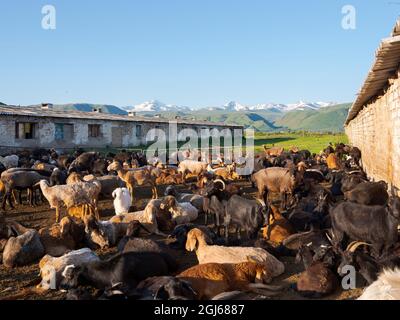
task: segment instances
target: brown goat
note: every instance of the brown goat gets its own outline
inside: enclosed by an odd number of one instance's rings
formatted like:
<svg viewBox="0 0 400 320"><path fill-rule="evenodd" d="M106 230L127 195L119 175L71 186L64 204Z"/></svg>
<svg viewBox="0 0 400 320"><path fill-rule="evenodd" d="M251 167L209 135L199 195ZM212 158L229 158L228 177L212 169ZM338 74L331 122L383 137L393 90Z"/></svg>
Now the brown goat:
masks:
<svg viewBox="0 0 400 320"><path fill-rule="evenodd" d="M184 271L177 276L178 277L190 283L193 288L196 292L199 300L207 300L223 292L238 290L248 291L266 290L273 289L277 290L279 288L265 285L265 283L269 283L272 278L270 273L264 264L262 264L253 261L235 264L225 263L226 264L210 263L197 265ZM263 291L263 294L272 294L270 293L266 293Z"/></svg>
<svg viewBox="0 0 400 320"><path fill-rule="evenodd" d="M263 205L267 205L268 201L268 194L269 192L281 195L281 209L285 209L288 204L287 197L292 195L294 190L296 186L296 178L288 168L273 167L261 170L252 175L252 182L254 182L258 190L258 199L263 202Z"/></svg>
<svg viewBox="0 0 400 320"><path fill-rule="evenodd" d="M134 199L134 186L150 185L152 190L152 198L158 198L158 195L155 180L156 182L156 176L152 175L152 171L150 167L146 167L135 169L128 170L124 169L120 163L115 161L108 166L107 171L116 171L121 180L125 181L127 187L131 195L132 203Z"/></svg>

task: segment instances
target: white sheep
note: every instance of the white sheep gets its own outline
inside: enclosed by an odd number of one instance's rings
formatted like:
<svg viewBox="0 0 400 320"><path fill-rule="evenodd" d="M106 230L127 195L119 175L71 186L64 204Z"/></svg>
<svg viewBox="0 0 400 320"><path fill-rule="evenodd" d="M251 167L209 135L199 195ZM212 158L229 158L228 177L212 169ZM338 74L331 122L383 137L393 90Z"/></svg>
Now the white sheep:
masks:
<svg viewBox="0 0 400 320"><path fill-rule="evenodd" d="M16 155L9 155L11 156L6 156L4 157L0 156L0 163L3 164L6 169L14 168L18 167L19 157Z"/></svg>
<svg viewBox="0 0 400 320"><path fill-rule="evenodd" d="M191 173L189 174L195 175L197 176L206 171L207 171L208 163L204 162L201 162L193 160L184 160L179 163L178 169L178 173L181 173L184 180L186 179L186 174Z"/></svg>
<svg viewBox="0 0 400 320"><path fill-rule="evenodd" d="M276 277L282 274L285 270L284 264L272 255L262 248L246 247L230 247L213 245L209 245L206 243L211 241L205 233L199 229L195 228L190 230L187 236L186 249L188 251L196 251L197 258L200 264L213 263L236 263L247 262L249 258L251 258L259 262L265 263L269 271L271 269L272 277Z"/></svg>
<svg viewBox="0 0 400 320"><path fill-rule="evenodd" d="M174 221L177 225L192 222L198 218L198 209L188 202L179 203L174 196L167 196L163 202L160 206L161 210L167 209L171 213L172 217L172 221Z"/></svg>
<svg viewBox="0 0 400 320"><path fill-rule="evenodd" d="M390 270L386 269L379 276L377 280L364 290L363 294L357 300L400 300L400 269Z"/></svg>
<svg viewBox="0 0 400 320"><path fill-rule="evenodd" d="M114 203L115 214L118 215L128 213L132 202L132 199L129 190L126 188L116 188L112 193L112 197L114 198L113 205Z"/></svg>
<svg viewBox="0 0 400 320"><path fill-rule="evenodd" d="M93 252L89 248L84 248L78 250L72 251L62 256L57 258L47 255L42 258L39 263L40 273L42 280L38 287L45 290L54 289L59 288L60 283L65 273L67 268L70 266L78 267L94 261L100 261L99 257Z"/></svg>
<svg viewBox="0 0 400 320"><path fill-rule="evenodd" d="M123 215L117 215L108 220L113 223L129 223L132 221L138 221L142 224L151 232L155 234L165 236L165 234L161 232L158 228L157 219L157 214L160 209L161 200L153 199L147 205L144 210L131 213L121 214Z"/></svg>

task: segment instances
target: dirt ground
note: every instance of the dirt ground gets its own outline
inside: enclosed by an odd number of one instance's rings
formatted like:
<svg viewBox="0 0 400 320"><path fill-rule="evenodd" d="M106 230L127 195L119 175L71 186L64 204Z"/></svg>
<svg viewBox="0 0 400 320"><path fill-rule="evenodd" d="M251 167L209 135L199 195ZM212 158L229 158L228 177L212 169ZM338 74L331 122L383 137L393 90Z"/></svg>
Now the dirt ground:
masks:
<svg viewBox="0 0 400 320"><path fill-rule="evenodd" d="M31 289L35 287L40 282L39 269L38 264L36 263L29 266L7 269L1 263L0 268L0 300L18 299L45 300L55 300L64 299L66 294L60 291L48 291L44 293L33 293ZM27 205L18 206L13 210L7 210L6 215L7 219L11 219L17 221L26 227L38 229L49 226L55 222L55 214L54 210L50 210L47 203L33 208ZM273 281L272 285L282 285L286 288L277 296L273 299L284 300L307 300L293 290L290 286L297 282L300 273L304 270L302 265L298 265L294 263L294 258L290 257L286 257L281 260L285 265L285 273ZM176 257L182 271L198 263L195 253L171 249L172 254ZM135 195L138 199L135 203L135 210L141 210L146 204L151 196L151 190L145 187L136 189ZM345 291L341 290L324 299L341 300L354 299L361 295L362 289ZM99 204L101 219L106 219L111 218L114 212L112 200L101 200ZM105 250L99 250L96 252L101 258L105 258L116 252L116 248L112 248ZM246 196L252 196L255 192L248 183L242 183L242 186ZM156 236L150 237L157 241L163 242L166 240ZM158 188L160 195L164 193L165 185ZM204 219L202 215L197 222L200 224L204 223ZM184 187L178 187L183 191Z"/></svg>

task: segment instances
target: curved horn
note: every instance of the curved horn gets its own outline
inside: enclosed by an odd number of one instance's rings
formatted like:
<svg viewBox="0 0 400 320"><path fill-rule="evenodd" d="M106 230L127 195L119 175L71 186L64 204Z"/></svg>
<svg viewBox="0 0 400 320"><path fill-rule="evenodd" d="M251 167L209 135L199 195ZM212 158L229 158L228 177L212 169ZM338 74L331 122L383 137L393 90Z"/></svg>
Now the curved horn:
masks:
<svg viewBox="0 0 400 320"><path fill-rule="evenodd" d="M223 189L221 190L225 190L226 189L226 185L224 181L220 179L216 179L215 181L214 179L214 183L219 182L221 182L223 186Z"/></svg>
<svg viewBox="0 0 400 320"><path fill-rule="evenodd" d="M357 249L359 246L364 245L371 246L371 245L365 242L355 241L354 241L350 243L346 249L346 251L348 251L352 253L354 253Z"/></svg>

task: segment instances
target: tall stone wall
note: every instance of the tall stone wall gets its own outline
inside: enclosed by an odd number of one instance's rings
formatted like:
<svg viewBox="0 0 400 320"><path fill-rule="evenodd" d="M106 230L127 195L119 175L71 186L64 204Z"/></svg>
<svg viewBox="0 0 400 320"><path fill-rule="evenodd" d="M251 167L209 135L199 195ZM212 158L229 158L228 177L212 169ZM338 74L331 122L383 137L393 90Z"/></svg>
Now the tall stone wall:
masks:
<svg viewBox="0 0 400 320"><path fill-rule="evenodd" d="M399 72L396 77L389 80L390 85L385 94L379 97L374 101L364 107L357 116L345 128L347 134L352 145L356 146L361 149L363 166L369 177L376 181L383 180L400 189L400 85Z"/></svg>

